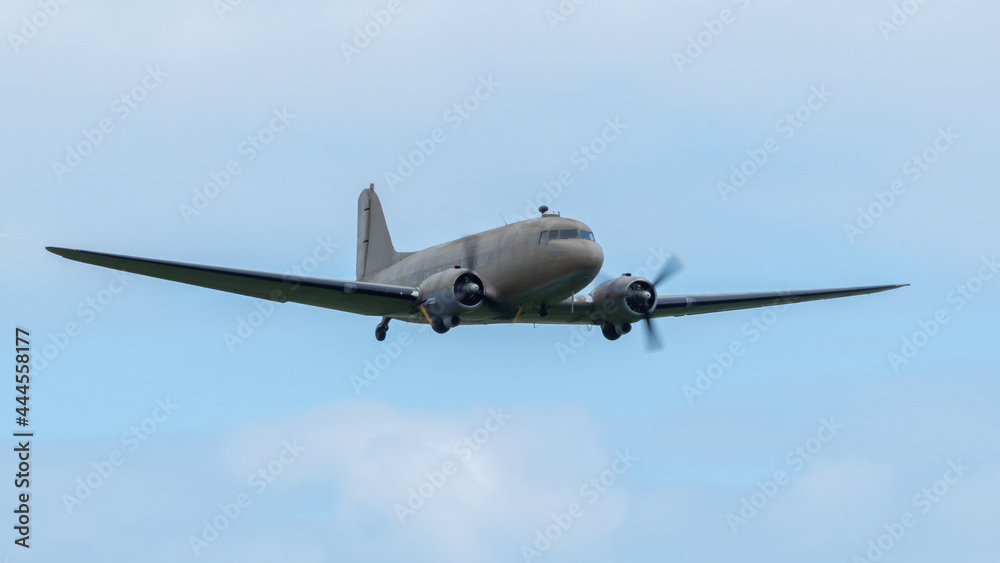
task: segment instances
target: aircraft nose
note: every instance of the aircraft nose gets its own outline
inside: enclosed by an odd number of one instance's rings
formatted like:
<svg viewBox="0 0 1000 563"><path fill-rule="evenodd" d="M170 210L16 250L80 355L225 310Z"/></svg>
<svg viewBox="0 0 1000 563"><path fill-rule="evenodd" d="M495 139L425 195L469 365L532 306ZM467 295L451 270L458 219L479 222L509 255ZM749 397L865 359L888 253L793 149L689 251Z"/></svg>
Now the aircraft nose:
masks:
<svg viewBox="0 0 1000 563"><path fill-rule="evenodd" d="M581 270L588 270L597 273L601 270L604 260L604 255L602 247L594 241L584 245L583 248L576 255L577 268Z"/></svg>

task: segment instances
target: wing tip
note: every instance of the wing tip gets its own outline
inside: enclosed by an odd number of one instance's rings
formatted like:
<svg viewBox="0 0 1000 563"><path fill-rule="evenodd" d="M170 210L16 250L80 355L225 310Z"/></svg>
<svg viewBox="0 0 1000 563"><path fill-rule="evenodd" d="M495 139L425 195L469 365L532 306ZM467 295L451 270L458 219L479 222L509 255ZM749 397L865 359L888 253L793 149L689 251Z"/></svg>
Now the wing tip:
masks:
<svg viewBox="0 0 1000 563"><path fill-rule="evenodd" d="M891 284L875 286L870 286L863 289L867 289L869 293L876 293L893 290L909 286L911 284L905 283L907 284Z"/></svg>
<svg viewBox="0 0 1000 563"><path fill-rule="evenodd" d="M81 262L86 262L85 258L89 255L99 255L101 254L82 250L50 246L46 246L45 249L50 252L66 259Z"/></svg>

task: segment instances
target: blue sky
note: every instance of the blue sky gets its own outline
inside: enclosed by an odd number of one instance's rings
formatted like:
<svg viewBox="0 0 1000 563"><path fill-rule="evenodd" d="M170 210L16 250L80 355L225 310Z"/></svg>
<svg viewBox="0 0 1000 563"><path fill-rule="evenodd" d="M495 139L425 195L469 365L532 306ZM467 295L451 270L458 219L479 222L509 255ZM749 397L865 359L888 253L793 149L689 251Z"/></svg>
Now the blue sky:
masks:
<svg viewBox="0 0 1000 563"><path fill-rule="evenodd" d="M634 561L639 560L992 561L997 551L1000 458L996 435L998 285L995 157L998 147L996 5L984 2L585 2L514 2L476 6L450 1L240 3L180 1L165 5L16 1L0 17L5 135L0 140L0 250L4 330L22 326L33 334L31 550L14 546L10 525L3 554L13 561L264 561ZM263 306L255 300L71 263L43 250L52 245L266 271L302 270L321 277L353 278L357 193L374 181L398 250L415 250L495 226L543 203L592 227L605 252L607 275L637 270L660 252L677 252L687 267L661 290L680 294L911 283L899 291L841 300L657 321L666 350L646 355L639 332L613 343L581 327L467 326L443 335L395 322L383 346L372 338L378 320L296 305ZM429 138L434 150L398 183L391 176ZM611 121L622 124L614 142L592 145ZM736 190L720 189L742 167L749 177ZM603 148L583 165L581 146Z"/></svg>

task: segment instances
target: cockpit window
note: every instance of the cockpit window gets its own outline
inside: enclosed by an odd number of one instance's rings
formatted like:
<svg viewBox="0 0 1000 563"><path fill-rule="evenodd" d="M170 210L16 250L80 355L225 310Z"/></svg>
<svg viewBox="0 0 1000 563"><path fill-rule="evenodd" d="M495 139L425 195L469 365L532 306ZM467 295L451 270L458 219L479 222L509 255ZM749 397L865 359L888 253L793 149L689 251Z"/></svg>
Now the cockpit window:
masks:
<svg viewBox="0 0 1000 563"><path fill-rule="evenodd" d="M540 235L539 244L546 244L550 241L560 239L580 239L592 241L596 240L592 232L579 230L552 230L550 231L543 231Z"/></svg>

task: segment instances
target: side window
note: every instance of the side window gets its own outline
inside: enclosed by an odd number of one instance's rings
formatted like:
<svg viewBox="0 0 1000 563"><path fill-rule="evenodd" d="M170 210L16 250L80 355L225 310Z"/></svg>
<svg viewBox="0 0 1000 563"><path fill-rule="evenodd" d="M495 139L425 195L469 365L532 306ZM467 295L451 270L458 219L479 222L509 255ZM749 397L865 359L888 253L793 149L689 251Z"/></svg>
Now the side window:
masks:
<svg viewBox="0 0 1000 563"><path fill-rule="evenodd" d="M554 240L559 238L559 231L557 230L550 230L548 235L548 239L550 240Z"/></svg>
<svg viewBox="0 0 1000 563"><path fill-rule="evenodd" d="M595 239L593 233L588 231L581 231L582 237L585 240L594 241Z"/></svg>
<svg viewBox="0 0 1000 563"><path fill-rule="evenodd" d="M547 231L543 231L540 236L539 243L541 245L547 244L548 238L549 240L549 232Z"/></svg>
<svg viewBox="0 0 1000 563"><path fill-rule="evenodd" d="M415 284L417 283L418 275L419 274L414 273L411 278L411 283Z"/></svg>
<svg viewBox="0 0 1000 563"><path fill-rule="evenodd" d="M424 274L423 279L425 280L429 278L431 274L430 273L429 271L425 271Z"/></svg>
<svg viewBox="0 0 1000 563"><path fill-rule="evenodd" d="M486 264L491 264L493 260L493 253L488 253L486 256Z"/></svg>
<svg viewBox="0 0 1000 563"><path fill-rule="evenodd" d="M442 267L437 267L435 271L435 273L440 273L442 271Z"/></svg>

